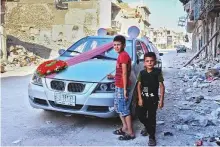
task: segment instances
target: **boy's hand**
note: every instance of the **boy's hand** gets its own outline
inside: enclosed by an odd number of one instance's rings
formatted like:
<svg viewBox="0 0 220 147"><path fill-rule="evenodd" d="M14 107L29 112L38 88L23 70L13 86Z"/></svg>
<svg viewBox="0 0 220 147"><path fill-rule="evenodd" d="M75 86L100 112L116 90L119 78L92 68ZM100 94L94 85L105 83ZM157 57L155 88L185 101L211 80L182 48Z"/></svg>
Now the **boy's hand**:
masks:
<svg viewBox="0 0 220 147"><path fill-rule="evenodd" d="M124 96L126 100L128 99L128 95L127 90L124 90Z"/></svg>
<svg viewBox="0 0 220 147"><path fill-rule="evenodd" d="M159 101L158 108L161 109L163 108L164 104L164 102L163 101Z"/></svg>
<svg viewBox="0 0 220 147"><path fill-rule="evenodd" d="M114 75L110 74L108 74L107 77L109 79L114 79L116 77Z"/></svg>
<svg viewBox="0 0 220 147"><path fill-rule="evenodd" d="M142 107L143 106L143 102L142 98L140 99L138 99L138 105Z"/></svg>

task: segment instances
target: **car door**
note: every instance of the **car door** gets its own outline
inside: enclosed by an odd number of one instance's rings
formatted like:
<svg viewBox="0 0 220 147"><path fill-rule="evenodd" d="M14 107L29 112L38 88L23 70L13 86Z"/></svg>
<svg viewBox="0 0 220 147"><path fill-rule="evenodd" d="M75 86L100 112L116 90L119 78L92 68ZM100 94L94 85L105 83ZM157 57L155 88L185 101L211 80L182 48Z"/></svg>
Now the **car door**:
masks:
<svg viewBox="0 0 220 147"><path fill-rule="evenodd" d="M144 55L145 51L143 49L140 41L136 41L135 44L135 54L136 58L134 59L136 59L135 74L138 75L140 71L144 68Z"/></svg>

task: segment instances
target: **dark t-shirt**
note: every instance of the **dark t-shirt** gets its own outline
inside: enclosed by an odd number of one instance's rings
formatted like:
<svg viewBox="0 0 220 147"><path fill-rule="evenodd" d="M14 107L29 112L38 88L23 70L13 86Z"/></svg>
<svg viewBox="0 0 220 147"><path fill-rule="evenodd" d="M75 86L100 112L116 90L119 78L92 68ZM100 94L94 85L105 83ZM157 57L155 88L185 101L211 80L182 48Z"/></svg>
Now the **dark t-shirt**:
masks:
<svg viewBox="0 0 220 147"><path fill-rule="evenodd" d="M128 75L127 73L128 79L128 87L131 83L131 82L129 78L130 77L131 69L131 59L128 54L127 52L123 51L119 54L117 61L116 68L115 83L115 85L120 88L124 88L122 74L122 64L127 64L127 71Z"/></svg>
<svg viewBox="0 0 220 147"><path fill-rule="evenodd" d="M164 81L163 75L161 70L157 68L154 68L151 72L147 72L147 70L145 69L140 72L138 76L138 81L141 82L141 87L142 95L145 96L157 97L158 99L158 95L159 83Z"/></svg>

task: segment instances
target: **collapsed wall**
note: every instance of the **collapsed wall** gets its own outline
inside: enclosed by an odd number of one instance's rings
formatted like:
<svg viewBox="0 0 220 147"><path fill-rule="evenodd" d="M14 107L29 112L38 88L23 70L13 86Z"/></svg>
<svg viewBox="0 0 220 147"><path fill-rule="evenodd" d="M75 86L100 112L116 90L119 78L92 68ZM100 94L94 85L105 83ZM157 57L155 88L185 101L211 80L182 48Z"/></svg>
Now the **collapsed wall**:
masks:
<svg viewBox="0 0 220 147"><path fill-rule="evenodd" d="M52 0L47 0L49 1L43 0L39 1L31 0L21 0L18 2L6 2L6 13L5 18L6 23L5 25L7 36L7 46L8 50L11 46L21 45L31 52L43 58L49 58L51 52L59 50L61 48L67 48L82 37L95 34L99 24L98 16L99 10L98 3L93 1L79 2L68 2L68 9L61 10L56 8Z"/></svg>

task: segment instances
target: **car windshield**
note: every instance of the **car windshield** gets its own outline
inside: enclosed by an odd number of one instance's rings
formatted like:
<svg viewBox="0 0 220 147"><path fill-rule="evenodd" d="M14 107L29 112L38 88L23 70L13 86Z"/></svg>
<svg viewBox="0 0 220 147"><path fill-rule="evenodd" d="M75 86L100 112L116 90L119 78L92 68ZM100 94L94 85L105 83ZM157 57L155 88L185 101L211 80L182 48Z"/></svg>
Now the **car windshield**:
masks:
<svg viewBox="0 0 220 147"><path fill-rule="evenodd" d="M74 44L65 51L61 56L72 57L83 53L96 48L97 47L101 46L108 43L112 42L114 40L111 38L93 38L85 37ZM109 58L116 59L117 59L118 55L112 47L111 49L102 54L102 57L108 57L105 59L111 59ZM126 42L126 46L125 50L130 56L132 60L132 42L131 40L127 40Z"/></svg>

